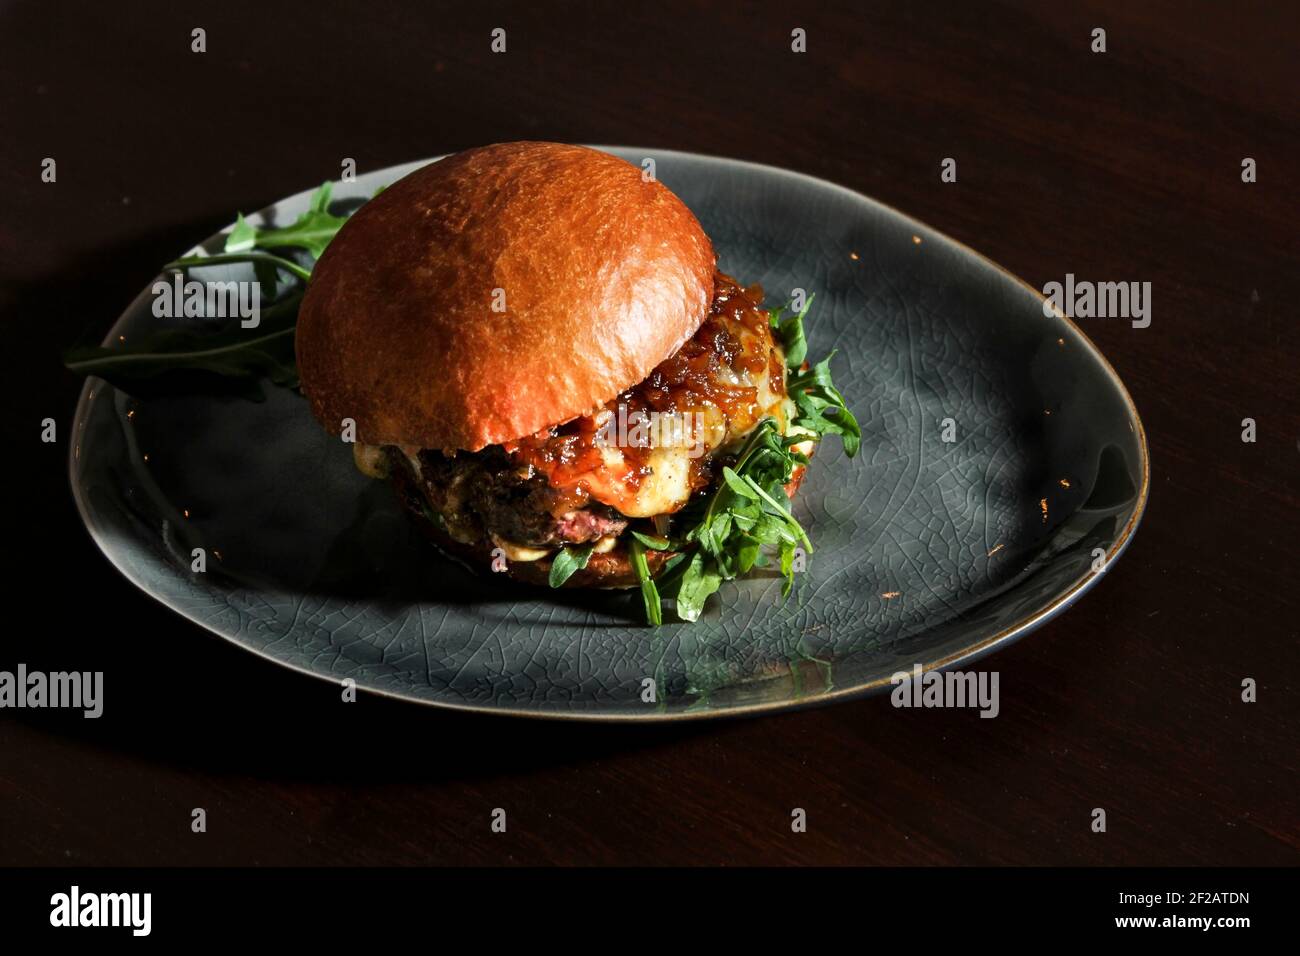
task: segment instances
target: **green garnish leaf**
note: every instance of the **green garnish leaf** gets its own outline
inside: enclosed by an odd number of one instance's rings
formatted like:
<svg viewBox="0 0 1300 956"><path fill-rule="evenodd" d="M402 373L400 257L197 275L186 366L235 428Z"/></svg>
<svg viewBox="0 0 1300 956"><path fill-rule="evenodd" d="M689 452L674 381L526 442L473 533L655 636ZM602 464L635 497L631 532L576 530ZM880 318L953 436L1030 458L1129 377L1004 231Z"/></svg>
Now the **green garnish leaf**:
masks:
<svg viewBox="0 0 1300 956"><path fill-rule="evenodd" d="M758 500L758 495L751 489L749 484L746 480L741 478L735 471L728 467L724 467L723 472L724 480L729 488L741 496L753 500Z"/></svg>
<svg viewBox="0 0 1300 956"><path fill-rule="evenodd" d="M242 213L237 213L237 220L232 232L228 235L223 247L225 252L240 252L253 249L257 235L257 229L246 220Z"/></svg>
<svg viewBox="0 0 1300 956"><path fill-rule="evenodd" d="M314 213L327 212L332 193L332 182L326 181L314 191L311 197L309 197L309 211Z"/></svg>
<svg viewBox="0 0 1300 956"><path fill-rule="evenodd" d="M224 247L225 253L245 253L257 248L266 249L293 247L307 250L314 258L318 258L346 221L346 217L335 216L327 212L333 185L327 181L313 193L308 209L292 225L281 228L252 226L240 214L235 227L227 237Z"/></svg>
<svg viewBox="0 0 1300 956"><path fill-rule="evenodd" d="M787 368L796 371L801 367L807 357L807 343L804 330L803 321L815 296L810 296L806 301L803 309L796 314L783 318L784 308L776 309L770 316L771 324L782 347Z"/></svg>
<svg viewBox="0 0 1300 956"><path fill-rule="evenodd" d="M647 619L650 624L659 627L662 623L662 607L660 595L650 573L645 554L645 546L634 536L628 543L631 563L639 581Z"/></svg>
<svg viewBox="0 0 1300 956"><path fill-rule="evenodd" d="M702 613L706 599L720 587L723 578L713 561L697 551L689 559L676 591L676 613L680 619L690 622L696 622Z"/></svg>
<svg viewBox="0 0 1300 956"><path fill-rule="evenodd" d="M808 536L793 514L786 489L797 467L808 465L810 458L794 446L819 441L827 434L839 434L847 456L854 457L860 449L861 428L832 382L829 357L804 371L808 347L803 323L812 301L811 297L798 313L788 315L784 307L769 311L769 324L784 353L788 373L787 390L796 410L784 435L775 419L765 419L747 436L732 465L722 467L722 480L705 499L689 505L674 517L676 548L684 549L668 563L658 580L663 594L676 598L676 615L685 622L698 620L708 596L719 589L721 582L772 564L765 551L779 556L783 600L793 591L796 551L814 552Z"/></svg>
<svg viewBox="0 0 1300 956"><path fill-rule="evenodd" d="M652 550L661 551L668 550L671 546L669 539L662 537L648 535L634 530L630 532L632 536L642 543L645 547Z"/></svg>
<svg viewBox="0 0 1300 956"><path fill-rule="evenodd" d="M78 374L99 376L124 391L138 396L201 389L233 390L258 401L264 397L258 380L266 378L278 385L296 387L298 381L294 348L294 327L302 295L301 288L261 309L258 329L229 328L218 331L195 328L175 328L156 331L120 347L76 347L64 353L65 366ZM266 249L302 249L317 259L347 219L328 212L333 187L327 181L312 194L308 209L293 225L283 228L257 228L240 213L219 254L184 257L168 264L163 268L184 271L218 265L251 264L265 301L273 300L279 291L281 273L306 284L312 268L287 257L270 253Z"/></svg>
<svg viewBox="0 0 1300 956"><path fill-rule="evenodd" d="M793 564L795 547L793 542L787 542L782 544L780 551L780 568L784 579L782 587L782 599L788 598L793 586Z"/></svg>
<svg viewBox="0 0 1300 956"><path fill-rule="evenodd" d="M739 574L748 573L755 565L762 555L761 549L764 543L759 539L751 535L743 534L739 537L737 570Z"/></svg>
<svg viewBox="0 0 1300 956"><path fill-rule="evenodd" d="M583 545L570 545L562 547L552 561L548 582L551 588L557 588L563 585L573 574L587 566L593 551L593 543Z"/></svg>
<svg viewBox="0 0 1300 956"><path fill-rule="evenodd" d="M285 258L267 253L251 252L239 254L230 254L204 255L181 258L168 263L164 266L164 270L185 270L223 264L249 263L255 266L267 266L286 271L305 282L310 278L311 270Z"/></svg>
<svg viewBox="0 0 1300 956"><path fill-rule="evenodd" d="M787 383L787 389L799 412L791 424L812 431L820 437L828 433L839 434L845 451L849 457L855 456L860 446L861 429L842 396L832 383L829 362L836 352L832 352L829 356L808 370L791 375Z"/></svg>
<svg viewBox="0 0 1300 956"><path fill-rule="evenodd" d="M196 375L219 389L236 391L256 401L264 397L256 380L264 378L279 386L296 387L298 379L295 357L295 325L274 322L271 308L262 313L263 324L257 329L243 329L237 325L219 332L204 332L188 329L165 329L123 346L71 348L64 356L65 365L77 374L98 376L129 395L141 396L194 389ZM291 302L292 311L296 312L297 301Z"/></svg>
<svg viewBox="0 0 1300 956"><path fill-rule="evenodd" d="M830 356L805 370L807 343L803 324L812 298L797 315L778 309L769 313L769 322L784 351L788 373L787 390L796 410L784 435L775 418L763 419L744 441L732 464L722 466L721 480L706 497L691 504L674 516L673 549L680 552L665 566L658 579L659 591L649 577L643 549L668 546L668 541L632 532L632 553L650 621L659 623L661 595L676 598L676 616L685 621L697 621L708 596L718 590L722 582L750 572L754 567L774 567L768 555L779 556L783 600L792 593L797 553L813 554L810 538L793 514L786 488L798 467L807 465L810 458L794 446L819 441L827 434L839 434L846 454L853 458L860 448L862 430L831 379Z"/></svg>

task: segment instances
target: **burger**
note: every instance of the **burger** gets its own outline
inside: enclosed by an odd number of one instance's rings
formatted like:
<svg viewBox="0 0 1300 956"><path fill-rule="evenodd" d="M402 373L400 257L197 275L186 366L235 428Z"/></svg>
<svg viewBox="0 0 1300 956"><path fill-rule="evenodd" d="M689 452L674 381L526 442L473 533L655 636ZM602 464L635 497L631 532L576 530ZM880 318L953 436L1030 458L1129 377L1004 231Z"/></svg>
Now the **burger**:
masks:
<svg viewBox="0 0 1300 956"><path fill-rule="evenodd" d="M299 314L295 341L301 386L318 421L348 441L362 473L394 482L400 501L442 550L484 572L551 587L640 588L648 621L661 624L667 598L681 620L696 620L720 582L760 569L784 575L784 594L814 549L789 504L819 439L836 433L851 457L860 443L859 427L831 380L828 360L810 366L802 327L807 308L766 310L762 291L718 271L714 247L691 211L661 182L620 158L591 148L543 142L514 142L472 149L424 166L377 194L344 224L314 267Z"/></svg>

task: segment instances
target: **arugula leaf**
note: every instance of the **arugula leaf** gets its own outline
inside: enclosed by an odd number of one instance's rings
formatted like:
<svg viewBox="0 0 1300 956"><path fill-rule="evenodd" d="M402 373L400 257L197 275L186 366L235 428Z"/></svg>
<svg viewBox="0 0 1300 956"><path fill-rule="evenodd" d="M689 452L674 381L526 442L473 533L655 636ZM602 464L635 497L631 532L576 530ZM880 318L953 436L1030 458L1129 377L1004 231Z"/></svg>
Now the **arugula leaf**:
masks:
<svg viewBox="0 0 1300 956"><path fill-rule="evenodd" d="M237 252L250 250L254 247L257 236L257 229L245 219L242 213L237 213L237 221L231 233L227 236L223 248L227 252Z"/></svg>
<svg viewBox="0 0 1300 956"><path fill-rule="evenodd" d="M223 254L186 257L167 263L163 269L179 271L215 265L243 263L270 266L286 271L305 282L310 278L311 270L285 258L266 253L247 253L227 255Z"/></svg>
<svg viewBox="0 0 1300 956"><path fill-rule="evenodd" d="M679 618L689 622L697 621L702 612L707 597L719 589L723 579L714 562L697 550L690 558L676 591L676 611Z"/></svg>
<svg viewBox="0 0 1300 956"><path fill-rule="evenodd" d="M264 377L279 386L296 387L298 380L294 345L295 325L266 321L274 317L269 309L263 313L263 328L248 331L236 325L221 332L204 332L188 329L168 329L150 334L139 341L113 348L85 347L70 349L64 356L65 365L77 374L98 376L128 394L139 396L192 388L196 374L219 388L232 389L255 401L265 398L256 381ZM296 311L298 295L290 305Z"/></svg>
<svg viewBox="0 0 1300 956"><path fill-rule="evenodd" d="M782 595L783 599L787 598L793 586L793 566L795 546L793 542L783 542L780 551L780 569L783 576Z"/></svg>
<svg viewBox="0 0 1300 956"><path fill-rule="evenodd" d="M577 571L586 567L593 551L594 544L563 546L553 559L548 580L550 587L557 588L561 586Z"/></svg>
<svg viewBox="0 0 1300 956"><path fill-rule="evenodd" d="M757 500L758 496L750 488L745 479L743 479L734 471L730 468L724 466L723 470L723 474L725 482L732 490L741 496L753 500Z"/></svg>
<svg viewBox="0 0 1300 956"><path fill-rule="evenodd" d="M828 434L838 434L850 458L860 450L861 428L832 382L829 356L806 370L807 342L803 325L811 300L798 314L785 315L782 308L769 312L769 322L784 351L788 373L787 390L796 410L784 435L775 418L764 418L745 439L731 464L722 466L721 478L712 491L673 516L674 532L668 540L632 531L628 543L651 623L662 623L661 596L674 598L677 618L692 623L700 618L708 596L717 591L722 582L772 564L765 551L775 554L782 577L782 598L788 598L793 589L796 552L813 553L810 538L794 516L785 489L799 466L807 465L810 459L794 446L821 439ZM650 581L644 549L671 547L679 552L667 562L655 581Z"/></svg>
<svg viewBox="0 0 1300 956"><path fill-rule="evenodd" d="M677 520L688 528L682 535L683 542L694 550L676 585L677 616L684 620L697 620L706 599L722 582L736 577L765 562L761 549L771 547L790 552L791 558L785 569L789 585L793 575L793 550L797 545L813 551L806 534L790 512L784 489L801 457L786 445L775 419L763 419L740 448L733 467L723 467L723 480L702 504L697 503L680 513Z"/></svg>
<svg viewBox="0 0 1300 956"><path fill-rule="evenodd" d="M832 381L829 366L830 360L837 353L833 352L811 368L791 376L787 382L787 389L800 413L791 424L815 432L819 437L827 433L834 433L840 436L846 455L853 458L859 449L861 440L861 427Z"/></svg>
<svg viewBox="0 0 1300 956"><path fill-rule="evenodd" d="M807 535L790 512L788 498L783 502L774 495L781 494L784 498L784 489L778 486L773 492L764 491L753 478L747 478L748 482L766 504L770 506L767 515L776 517L785 521L791 530L811 553L812 547Z"/></svg>
<svg viewBox="0 0 1300 956"><path fill-rule="evenodd" d="M317 213L326 212L332 195L332 183L326 180L322 185L315 190L309 200L309 212Z"/></svg>
<svg viewBox="0 0 1300 956"><path fill-rule="evenodd" d="M251 226L240 214L233 230L227 237L224 247L226 253L247 253L256 248L265 249L292 247L305 249L315 258L319 258L328 244L346 221L346 217L335 216L327 212L333 185L327 181L312 194L309 207L291 226L280 228Z"/></svg>
<svg viewBox="0 0 1300 956"><path fill-rule="evenodd" d="M770 313L770 322L782 347L788 370L799 370L807 357L807 343L803 325L803 321L816 295L807 298L803 309L797 314L783 318L784 307L779 308Z"/></svg>
<svg viewBox="0 0 1300 956"><path fill-rule="evenodd" d="M762 556L762 550L763 542L758 538L749 534L742 534L739 539L737 569L739 574L746 574L752 569Z"/></svg>
<svg viewBox="0 0 1300 956"><path fill-rule="evenodd" d="M293 326L302 296L301 288L261 310L261 325L257 331L234 328L218 332L195 329L164 329L147 335L122 347L76 347L65 352L64 364L78 374L99 376L125 392L137 395L201 386L238 391L258 401L265 397L256 381L265 377L278 385L297 387ZM261 250L299 248L317 259L347 219L327 212L333 188L327 181L312 194L308 209L291 227L260 229L239 214L220 254L184 257L167 264L163 269L187 272L194 268L241 263L251 264L267 300L276 296L281 272L304 284L310 279L311 268L291 259Z"/></svg>
<svg viewBox="0 0 1300 956"><path fill-rule="evenodd" d="M656 627L662 624L662 607L660 595L649 570L645 555L645 546L634 536L628 543L628 548L632 566L639 581L648 622Z"/></svg>
<svg viewBox="0 0 1300 956"><path fill-rule="evenodd" d="M661 596L672 597L692 554L679 551L665 562L655 579L656 586Z"/></svg>
<svg viewBox="0 0 1300 956"><path fill-rule="evenodd" d="M669 550L671 543L667 538L648 535L634 530L629 533L649 549L659 551Z"/></svg>

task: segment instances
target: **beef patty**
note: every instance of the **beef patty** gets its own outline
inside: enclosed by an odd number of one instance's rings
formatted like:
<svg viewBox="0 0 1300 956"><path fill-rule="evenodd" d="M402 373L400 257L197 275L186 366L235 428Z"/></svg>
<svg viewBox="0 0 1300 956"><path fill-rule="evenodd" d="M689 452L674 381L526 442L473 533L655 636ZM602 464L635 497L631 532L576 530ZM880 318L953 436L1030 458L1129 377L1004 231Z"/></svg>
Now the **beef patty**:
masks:
<svg viewBox="0 0 1300 956"><path fill-rule="evenodd" d="M518 545L545 547L592 542L604 536L617 536L627 528L628 520L608 506L553 488L543 475L511 461L499 446L490 446L477 453L462 452L449 456L429 449L418 452L419 475L414 475L414 463L396 449L390 449L390 462L418 487L431 509L439 515L451 537L466 544L498 537Z"/></svg>

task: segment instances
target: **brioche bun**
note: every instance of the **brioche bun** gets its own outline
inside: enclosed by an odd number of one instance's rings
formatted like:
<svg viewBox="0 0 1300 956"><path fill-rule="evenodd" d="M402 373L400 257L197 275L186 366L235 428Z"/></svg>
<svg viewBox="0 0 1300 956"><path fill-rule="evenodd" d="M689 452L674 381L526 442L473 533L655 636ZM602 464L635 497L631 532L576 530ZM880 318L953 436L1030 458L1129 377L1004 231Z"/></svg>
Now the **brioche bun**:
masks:
<svg viewBox="0 0 1300 956"><path fill-rule="evenodd" d="M340 230L316 264L300 310L295 341L301 384L315 415L331 431L353 418L359 442L471 451L519 438L591 411L642 380L698 330L712 299L715 258L712 245L692 213L667 188L624 160L590 148L541 142L513 142L468 150L425 166L390 186L359 209Z"/></svg>

